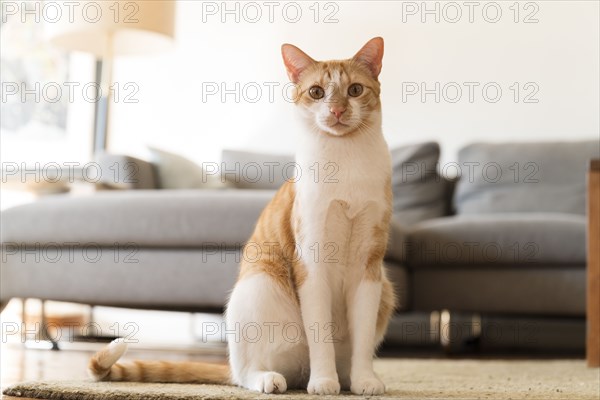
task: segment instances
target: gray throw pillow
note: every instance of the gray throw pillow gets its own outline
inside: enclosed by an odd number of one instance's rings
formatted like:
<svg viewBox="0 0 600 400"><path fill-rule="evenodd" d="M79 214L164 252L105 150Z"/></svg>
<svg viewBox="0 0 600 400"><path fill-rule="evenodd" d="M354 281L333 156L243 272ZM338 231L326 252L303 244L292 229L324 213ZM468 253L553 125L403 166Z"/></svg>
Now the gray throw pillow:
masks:
<svg viewBox="0 0 600 400"><path fill-rule="evenodd" d="M151 154L152 162L155 166L158 174L159 186L162 189L191 189L195 188L210 189L219 189L227 187L226 183L221 181L220 176L209 171L205 171L201 166L190 160L182 156L169 152L155 148L149 147Z"/></svg>
<svg viewBox="0 0 600 400"><path fill-rule="evenodd" d="M96 156L95 160L101 172L99 182L104 188L117 189L157 189L157 179L154 165L146 161L133 157L124 155L105 153L101 153Z"/></svg>

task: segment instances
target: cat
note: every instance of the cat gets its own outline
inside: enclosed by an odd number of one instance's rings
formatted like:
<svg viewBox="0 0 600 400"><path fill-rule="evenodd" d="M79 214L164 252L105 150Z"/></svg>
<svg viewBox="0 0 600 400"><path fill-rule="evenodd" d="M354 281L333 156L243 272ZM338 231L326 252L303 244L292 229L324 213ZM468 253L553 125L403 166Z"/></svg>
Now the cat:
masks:
<svg viewBox="0 0 600 400"><path fill-rule="evenodd" d="M383 263L392 206L390 154L382 133L379 74L381 70L384 45L381 37L368 41L353 58L347 60L318 62L293 45L283 44L282 53L288 76L295 85L294 103L300 109L305 130L297 151L296 166L304 174L295 181L287 180L261 214L249 243L253 244L254 252L241 262L239 277L230 296L225 315L227 330L236 334L228 337L229 365L189 362L137 361L121 364L115 364L126 348L125 342L117 340L95 355L89 363L89 372L95 380L232 384L263 393L283 393L289 388L306 389L309 394L332 395L343 389L362 395L384 394L385 386L373 371L374 352L382 340L395 305L395 296ZM336 173L323 176L307 174L316 166L330 168Z"/></svg>

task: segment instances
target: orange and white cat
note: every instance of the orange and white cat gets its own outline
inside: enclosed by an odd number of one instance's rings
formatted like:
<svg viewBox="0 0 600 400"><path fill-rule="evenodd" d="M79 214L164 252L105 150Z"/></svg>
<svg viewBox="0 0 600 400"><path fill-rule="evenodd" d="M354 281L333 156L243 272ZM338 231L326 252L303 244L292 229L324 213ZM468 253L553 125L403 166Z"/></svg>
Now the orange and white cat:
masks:
<svg viewBox="0 0 600 400"><path fill-rule="evenodd" d="M249 241L254 247L252 255L242 260L239 278L232 292L226 311L227 332L238 332L228 338L229 366L190 362L137 361L115 365L127 346L121 341L115 341L92 358L89 365L90 374L97 380L234 384L263 393L283 393L289 388L306 388L310 394L338 394L342 388L357 394L371 395L384 393L385 386L373 371L373 353L382 339L395 304L392 286L386 276L383 260L388 238L388 227L391 214L391 163L387 145L382 134L379 73L382 65L383 39L374 37L352 58L348 60L317 62L296 47L288 44L283 45L282 54L289 78L296 84L295 103L302 113L305 130L296 154L297 167L303 174L297 181L286 181L263 212ZM332 166L336 173L326 179L307 172L316 166Z"/></svg>

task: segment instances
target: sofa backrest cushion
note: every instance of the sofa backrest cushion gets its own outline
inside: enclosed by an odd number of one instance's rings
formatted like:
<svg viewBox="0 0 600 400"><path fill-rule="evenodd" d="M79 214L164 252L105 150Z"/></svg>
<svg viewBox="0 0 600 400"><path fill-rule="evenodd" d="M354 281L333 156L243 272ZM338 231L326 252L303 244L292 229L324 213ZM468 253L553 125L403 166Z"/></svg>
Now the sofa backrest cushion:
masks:
<svg viewBox="0 0 600 400"><path fill-rule="evenodd" d="M439 144L434 141L396 147L391 151L392 163L392 182L394 219L400 224L406 226L428 219L444 216L448 214L451 194L449 192L450 182L442 178L437 172L437 166L440 154Z"/></svg>
<svg viewBox="0 0 600 400"><path fill-rule="evenodd" d="M293 155L281 155L225 149L222 153L221 174L222 180L227 182L232 186L239 189L278 189L289 178L293 179L295 176L295 160Z"/></svg>
<svg viewBox="0 0 600 400"><path fill-rule="evenodd" d="M579 214L585 214L586 183L586 172L589 159L600 157L600 145L598 141L580 141L574 142L502 143L477 143L464 147L458 155L461 176L454 195L454 204L458 214L469 214L507 212L555 212Z"/></svg>

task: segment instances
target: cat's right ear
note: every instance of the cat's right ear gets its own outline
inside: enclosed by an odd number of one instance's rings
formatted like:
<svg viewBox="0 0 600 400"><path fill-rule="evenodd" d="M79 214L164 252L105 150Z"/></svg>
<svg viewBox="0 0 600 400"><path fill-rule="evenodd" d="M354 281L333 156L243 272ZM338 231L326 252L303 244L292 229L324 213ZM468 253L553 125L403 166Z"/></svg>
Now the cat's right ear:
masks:
<svg viewBox="0 0 600 400"><path fill-rule="evenodd" d="M283 44L281 49L284 63L286 68L289 79L294 83L298 83L300 74L309 67L316 63L311 57L295 46L290 44Z"/></svg>
<svg viewBox="0 0 600 400"><path fill-rule="evenodd" d="M382 65L382 60L384 49L384 42L382 37L377 37L372 39L363 46L359 52L352 59L361 63L368 67L372 74L373 78L377 79L381 71Z"/></svg>

